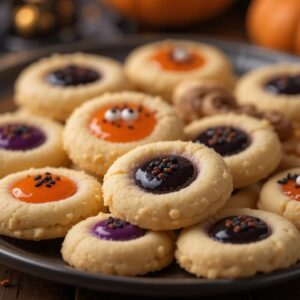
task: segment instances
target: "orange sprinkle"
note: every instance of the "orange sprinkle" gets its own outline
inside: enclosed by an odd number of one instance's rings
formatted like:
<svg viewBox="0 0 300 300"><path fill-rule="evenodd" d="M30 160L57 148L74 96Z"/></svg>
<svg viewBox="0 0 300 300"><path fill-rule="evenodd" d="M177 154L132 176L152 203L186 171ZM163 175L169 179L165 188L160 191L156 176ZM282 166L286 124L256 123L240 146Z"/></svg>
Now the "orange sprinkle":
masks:
<svg viewBox="0 0 300 300"><path fill-rule="evenodd" d="M156 120L155 113L144 107L134 103L127 104L123 103L116 106L109 105L102 108L94 115L90 121L89 126L90 132L99 138L111 142L118 142L123 143L137 141L145 138L151 134L157 122ZM107 111L112 109L114 108L119 111L120 116L116 121L105 120L105 115ZM125 108L133 110L136 115L136 119L132 120L127 120L122 117L122 112Z"/></svg>
<svg viewBox="0 0 300 300"><path fill-rule="evenodd" d="M188 54L189 58L185 61L177 61L173 58L174 48L168 47L164 47L155 53L152 57L152 59L160 65L160 67L166 70L175 71L190 71L196 69L200 67L205 63L205 59L200 55L194 51L188 50Z"/></svg>
<svg viewBox="0 0 300 300"><path fill-rule="evenodd" d="M33 176L29 175L26 177L14 183L11 188L11 194L17 199L29 203L44 203L57 201L65 199L75 194L77 190L76 184L68 178L63 176L58 176L47 173L42 175ZM49 178L49 176L53 179L45 181L45 177Z"/></svg>

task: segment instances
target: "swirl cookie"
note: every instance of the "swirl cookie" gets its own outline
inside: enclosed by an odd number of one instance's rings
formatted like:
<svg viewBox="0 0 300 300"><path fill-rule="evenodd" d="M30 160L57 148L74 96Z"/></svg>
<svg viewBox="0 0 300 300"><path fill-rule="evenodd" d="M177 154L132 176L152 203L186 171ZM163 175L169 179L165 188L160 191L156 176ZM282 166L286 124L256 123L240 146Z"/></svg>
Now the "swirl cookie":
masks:
<svg viewBox="0 0 300 300"><path fill-rule="evenodd" d="M220 82L213 80L193 80L189 79L181 82L176 86L173 92L172 101L175 108L180 117L187 123L197 120L205 116L229 112L237 108L236 100L230 91Z"/></svg>
<svg viewBox="0 0 300 300"><path fill-rule="evenodd" d="M159 232L147 231L124 221L113 217L107 214L99 214L98 216L89 218L76 225L68 232L63 243L61 252L65 261L77 269L94 272L116 275L132 276L145 274L151 272L157 271L167 266L172 262L174 255L174 235L170 232Z"/></svg>
<svg viewBox="0 0 300 300"><path fill-rule="evenodd" d="M9 114L0 115L0 178L12 173L30 168L31 167L40 167L51 166L56 167L66 165L68 161L67 156L62 147L62 135L63 127L59 124L48 119L30 115L14 114L7 113Z"/></svg>
<svg viewBox="0 0 300 300"><path fill-rule="evenodd" d="M293 121L300 122L300 64L278 64L257 69L245 74L237 83L235 93L237 99L240 104L251 104L261 111L275 110L284 114Z"/></svg>
<svg viewBox="0 0 300 300"><path fill-rule="evenodd" d="M110 168L104 177L103 188L104 201L114 215L140 227L155 230L165 230L176 229L197 223L212 215L224 206L232 191L232 180L231 175L226 165L219 155L205 146L185 142L175 141L173 142L160 142L138 147L118 159Z"/></svg>
<svg viewBox="0 0 300 300"><path fill-rule="evenodd" d="M235 98L231 92L219 82L211 80L185 80L177 85L174 91L172 100L176 110L180 117L187 123L194 121L206 116L231 112L237 114L245 114L260 119L267 119L282 141L289 139L292 135L293 128L292 123L288 118L281 113L271 110L264 112L259 112L254 106L249 104L243 105L238 105Z"/></svg>
<svg viewBox="0 0 300 300"><path fill-rule="evenodd" d="M274 214L268 212L243 208L245 209L231 209L225 210L201 224L183 230L180 235L177 241L177 249L175 255L177 260L181 267L197 276L211 279L222 278L237 278L253 276L259 272L267 273L279 269L287 268L295 264L300 257L300 235L296 228L289 222L283 218Z"/></svg>
<svg viewBox="0 0 300 300"><path fill-rule="evenodd" d="M192 123L185 128L185 132L188 139L196 143L204 144L213 149L222 156L229 167L233 178L233 184L234 188L241 188L252 184L266 177L276 169L280 162L282 156L281 145L277 136L270 126L267 121L261 121L245 115L228 114L226 115L217 115L201 119Z"/></svg>
<svg viewBox="0 0 300 300"><path fill-rule="evenodd" d="M83 219L96 214L103 208L101 185L93 177L89 176L82 172L61 168L45 168L43 169L31 169L13 174L7 176L0 180L0 234L22 239L35 240L49 239L63 237L72 226Z"/></svg>
<svg viewBox="0 0 300 300"><path fill-rule="evenodd" d="M165 99L170 101L174 87L181 81L187 79L202 79L200 78L213 79L222 82L227 85L232 86L233 82L233 77L231 64L225 55L219 50L212 46L195 42L180 40L166 40L160 42L144 45L134 50L128 57L125 63L125 72L131 82L136 89L155 95L160 95Z"/></svg>
<svg viewBox="0 0 300 300"><path fill-rule="evenodd" d="M265 210L275 213L284 217L293 223L300 230L300 168L295 168L293 169L286 170L275 175L271 178L264 184L260 193L260 197L258 203L258 208Z"/></svg>
<svg viewBox="0 0 300 300"><path fill-rule="evenodd" d="M250 208L254 209L257 208L257 203L259 196L260 189L260 185L258 184L254 184L245 188L233 190L232 194L230 198L226 203L223 209L242 208Z"/></svg>
<svg viewBox="0 0 300 300"><path fill-rule="evenodd" d="M55 54L48 58L45 58L31 65L22 72L18 78L15 87L15 100L17 105L33 113L53 118L62 121L66 120L73 110L87 100L94 97L110 91L117 91L128 88L128 84L120 64L112 59L91 54L77 53L72 54Z"/></svg>
<svg viewBox="0 0 300 300"><path fill-rule="evenodd" d="M183 135L183 124L172 107L158 98L135 92L124 92L104 95L86 103L73 113L67 122L64 133L64 146L72 161L81 168L85 170L91 171L99 175L104 175L111 164L120 156L140 145L158 141L182 139Z"/></svg>

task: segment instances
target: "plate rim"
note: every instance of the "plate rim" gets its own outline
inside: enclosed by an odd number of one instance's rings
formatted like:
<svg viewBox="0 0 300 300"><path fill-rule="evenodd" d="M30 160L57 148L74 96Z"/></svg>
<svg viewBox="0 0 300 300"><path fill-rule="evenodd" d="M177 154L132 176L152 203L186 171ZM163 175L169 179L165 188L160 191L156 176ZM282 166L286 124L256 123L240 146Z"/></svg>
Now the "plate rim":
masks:
<svg viewBox="0 0 300 300"><path fill-rule="evenodd" d="M287 269L243 279L218 279L212 280L201 278L192 277L188 278L176 278L132 277L109 275L86 272L77 270L67 265L58 265L47 262L43 262L43 258L38 258L30 259L29 255L23 254L16 250L4 245L7 241L1 239L0 244L0 263L10 266L21 271L46 278L53 281L56 281L102 291L119 293L136 294L180 296L212 295L230 293L236 291L242 291L254 289L293 279L300 277L300 268ZM5 72L14 67L25 64L54 52L74 52L73 48L80 51L88 51L88 49L102 49L119 45L132 46L149 42L166 39L182 39L195 40L216 45L222 45L229 48L238 47L248 50L245 52L254 52L256 56L264 57L275 56L282 59L300 63L300 58L296 56L251 45L237 41L232 41L228 39L220 39L202 35L177 35L169 35L152 35L142 37L138 35L130 35L123 38L118 38L104 41L102 40L84 40L73 43L61 45L55 45L38 50L9 54L1 58L0 73ZM94 284L98 282L98 288ZM188 288L189 294L185 294Z"/></svg>

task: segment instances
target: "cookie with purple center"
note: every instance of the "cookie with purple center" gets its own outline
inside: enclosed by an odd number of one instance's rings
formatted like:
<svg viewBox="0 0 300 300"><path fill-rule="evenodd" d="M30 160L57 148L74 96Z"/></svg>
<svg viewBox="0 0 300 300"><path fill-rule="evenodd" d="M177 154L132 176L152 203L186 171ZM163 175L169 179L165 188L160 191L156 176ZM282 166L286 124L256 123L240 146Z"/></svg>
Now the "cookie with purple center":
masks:
<svg viewBox="0 0 300 300"><path fill-rule="evenodd" d="M277 64L256 69L245 74L237 83L235 93L239 104L247 104L254 105L259 111L266 112L270 110L278 111L283 114L291 120L296 122L300 122L300 116L299 112L300 108L300 64L287 64Z"/></svg>
<svg viewBox="0 0 300 300"><path fill-rule="evenodd" d="M300 257L300 234L294 225L282 217L272 213L264 211L242 208L244 209L227 209L223 210L218 214L210 218L201 224L185 229L181 232L177 241L177 249L175 255L177 260L181 267L197 276L211 279L222 278L240 278L253 276L258 273L266 273L271 271L290 267L298 261Z"/></svg>
<svg viewBox="0 0 300 300"><path fill-rule="evenodd" d="M281 215L286 218L290 221L300 230L300 168L288 169L284 171L280 172L276 174L263 184L258 203L258 208L266 210Z"/></svg>
<svg viewBox="0 0 300 300"><path fill-rule="evenodd" d="M246 115L228 114L224 114L206 117L192 123L185 127L185 133L188 139L198 144L203 144L212 149L222 156L230 168L233 178L233 182L234 188L240 188L248 186L255 183L271 174L276 169L280 162L282 157L281 145L277 135L271 126L264 120L260 120Z"/></svg>
<svg viewBox="0 0 300 300"><path fill-rule="evenodd" d="M75 226L69 231L64 240L61 252L64 260L77 269L94 272L117 275L135 276L157 271L167 266L172 262L174 255L174 235L170 232L157 232L145 230L137 226L120 219L107 214L100 213L98 216L89 218L81 222Z"/></svg>
<svg viewBox="0 0 300 300"><path fill-rule="evenodd" d="M198 223L219 210L230 196L232 189L232 178L229 170L222 158L212 150L202 145L178 141L172 142L158 142L139 147L131 151L120 158L110 167L104 178L103 187L104 201L114 215L140 227L155 230L164 230L177 229Z"/></svg>
<svg viewBox="0 0 300 300"><path fill-rule="evenodd" d="M96 55L80 53L72 54L56 54L32 64L21 73L17 80L15 88L16 92L15 97L16 104L23 109L34 113L52 118L61 121L65 121L75 108L79 106L87 100L105 93L110 92L119 91L128 88L128 82L119 63L112 59Z"/></svg>
<svg viewBox="0 0 300 300"><path fill-rule="evenodd" d="M26 114L17 113L15 114L5 114L0 117L0 163L2 166L0 173L0 177L32 167L57 166L64 166L68 161L67 157L62 147L62 126L56 122L43 118Z"/></svg>

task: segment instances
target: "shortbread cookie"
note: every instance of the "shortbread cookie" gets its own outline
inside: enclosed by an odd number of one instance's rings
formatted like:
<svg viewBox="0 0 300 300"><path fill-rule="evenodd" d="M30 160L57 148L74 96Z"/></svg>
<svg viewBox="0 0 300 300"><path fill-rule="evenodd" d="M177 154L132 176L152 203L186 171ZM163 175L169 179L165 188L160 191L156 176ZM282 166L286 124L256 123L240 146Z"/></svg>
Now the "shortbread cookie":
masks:
<svg viewBox="0 0 300 300"><path fill-rule="evenodd" d="M113 217L107 214L99 214L98 216L89 218L74 226L68 233L63 243L61 252L65 261L77 269L85 271L104 273L106 274L130 276L140 275L159 270L167 266L172 262L174 255L174 235L170 232L159 232L147 231L124 221Z"/></svg>
<svg viewBox="0 0 300 300"><path fill-rule="evenodd" d="M260 188L260 184L253 184L253 185L240 189L235 189L232 193L231 197L230 198L226 203L223 209L242 208L250 208L254 209L257 208L257 203L259 196Z"/></svg>
<svg viewBox="0 0 300 300"><path fill-rule="evenodd" d="M62 142L62 134L63 128L60 124L45 118L29 115L7 113L0 116L0 178L12 173L34 167L40 167L51 166L55 167L67 165L68 160L67 155L63 149Z"/></svg>
<svg viewBox="0 0 300 300"><path fill-rule="evenodd" d="M53 118L62 121L66 120L73 110L87 100L94 97L110 91L118 91L128 88L128 82L123 73L121 65L112 59L105 57L90 54L78 53L72 54L56 54L32 64L21 73L17 80L15 88L15 100L17 105L34 113Z"/></svg>
<svg viewBox="0 0 300 300"><path fill-rule="evenodd" d="M257 69L245 74L237 83L235 91L237 99L240 104L254 104L260 111L276 110L284 114L292 120L298 122L300 121L300 64L278 64Z"/></svg>
<svg viewBox="0 0 300 300"><path fill-rule="evenodd" d="M294 127L292 131L292 137L287 140L283 142L282 147L283 145L283 155L281 163L279 167L279 169L288 169L298 167L300 167L300 123L294 123Z"/></svg>
<svg viewBox="0 0 300 300"><path fill-rule="evenodd" d="M131 82L136 89L156 95L160 95L165 99L170 101L173 89L179 82L185 79L199 79L204 78L217 80L231 87L233 83L232 67L226 56L219 50L212 46L196 42L181 40L166 40L142 46L134 50L128 57L125 63L125 72Z"/></svg>
<svg viewBox="0 0 300 300"><path fill-rule="evenodd" d="M258 203L258 208L265 210L281 215L293 223L300 230L300 168L295 168L283 171L275 175L271 178L263 185Z"/></svg>
<svg viewBox="0 0 300 300"><path fill-rule="evenodd" d="M207 117L192 123L185 128L185 132L188 139L196 143L204 144L213 149L222 156L229 167L233 178L233 184L234 188L241 188L252 184L266 177L276 169L280 162L282 155L281 145L277 136L267 121L261 121L245 115L227 114Z"/></svg>
<svg viewBox="0 0 300 300"><path fill-rule="evenodd" d="M283 218L274 214L268 212L243 208L245 209L229 209L225 210L201 224L183 230L180 235L177 242L177 250L175 254L177 260L181 267L197 276L211 279L222 278L239 278L253 276L257 273L261 272L266 273L278 269L288 268L297 262L300 257L300 235L295 226Z"/></svg>
<svg viewBox="0 0 300 300"><path fill-rule="evenodd" d="M13 174L7 176L0 180L0 234L22 239L35 240L49 239L63 237L72 226L78 222L90 216L96 215L103 207L101 186L94 177L89 176L82 172L61 168L46 168L42 169L31 169Z"/></svg>
<svg viewBox="0 0 300 300"><path fill-rule="evenodd" d="M107 94L97 98L85 104L74 112L67 122L64 133L64 146L72 161L80 167L85 170L91 171L99 175L104 175L111 164L120 156L140 145L158 141L171 140L175 140L183 138L183 125L173 108L158 97L154 97L139 93L133 92L123 92L119 93Z"/></svg>
<svg viewBox="0 0 300 300"><path fill-rule="evenodd" d="M221 157L205 146L186 142L175 141L173 142L160 142L138 147L120 158L112 165L104 177L103 188L105 205L109 206L110 210L114 215L140 227L155 230L163 230L176 229L192 225L201 221L212 215L222 208L232 192L232 178L228 168Z"/></svg>

